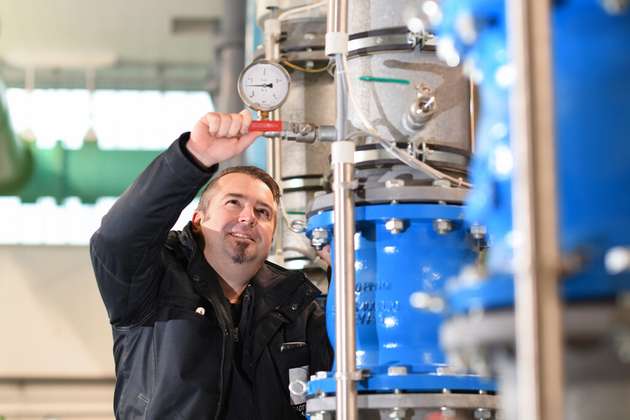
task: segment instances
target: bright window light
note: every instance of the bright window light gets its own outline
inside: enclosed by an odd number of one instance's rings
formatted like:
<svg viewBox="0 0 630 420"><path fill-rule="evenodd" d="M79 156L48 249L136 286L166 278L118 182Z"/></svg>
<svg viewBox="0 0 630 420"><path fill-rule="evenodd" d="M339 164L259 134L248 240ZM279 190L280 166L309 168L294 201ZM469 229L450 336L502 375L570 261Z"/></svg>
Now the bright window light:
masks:
<svg viewBox="0 0 630 420"><path fill-rule="evenodd" d="M167 147L182 133L191 129L198 118L214 108L208 92L174 92L97 90L91 96L87 90L34 90L30 93L22 89L7 89L7 100L13 128L16 133L23 133L29 128L35 135L37 146L41 148L53 147L59 140L66 148L79 149L90 126L94 129L100 148L133 150L142 149L161 150ZM22 203L18 197L0 196L0 244L86 245L91 235L100 225L100 220L116 200L112 197L103 197L94 204L83 204L77 197L69 197L59 206L52 197L42 197L35 203ZM196 200L184 210L175 228L180 229L189 221L196 204Z"/></svg>

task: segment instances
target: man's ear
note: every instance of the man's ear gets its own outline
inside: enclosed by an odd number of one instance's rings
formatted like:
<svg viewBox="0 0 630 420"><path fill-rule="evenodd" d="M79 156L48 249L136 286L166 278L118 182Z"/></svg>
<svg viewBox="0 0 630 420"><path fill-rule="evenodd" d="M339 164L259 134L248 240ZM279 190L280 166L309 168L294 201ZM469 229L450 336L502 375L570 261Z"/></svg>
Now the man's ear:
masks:
<svg viewBox="0 0 630 420"><path fill-rule="evenodd" d="M199 233L201 232L201 224L203 220L203 215L201 211L197 210L195 210L192 216L192 227L194 232Z"/></svg>

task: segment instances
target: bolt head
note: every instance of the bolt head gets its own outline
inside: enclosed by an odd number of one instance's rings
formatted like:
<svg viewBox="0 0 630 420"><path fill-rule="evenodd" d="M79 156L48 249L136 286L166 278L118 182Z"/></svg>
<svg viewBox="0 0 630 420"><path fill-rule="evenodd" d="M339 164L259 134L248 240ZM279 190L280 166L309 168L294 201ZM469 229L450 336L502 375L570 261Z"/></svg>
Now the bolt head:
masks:
<svg viewBox="0 0 630 420"><path fill-rule="evenodd" d="M320 250L329 243L328 236L328 231L324 228L314 228L311 234L311 244L315 249Z"/></svg>
<svg viewBox="0 0 630 420"><path fill-rule="evenodd" d="M387 371L387 375L390 376L403 376L408 374L408 368L405 366L390 366Z"/></svg>
<svg viewBox="0 0 630 420"><path fill-rule="evenodd" d="M479 224L475 224L470 227L470 232L473 238L479 240L483 239L486 235L487 234L487 230L485 226Z"/></svg>
<svg viewBox="0 0 630 420"><path fill-rule="evenodd" d="M394 218L388 220L385 224L385 226L386 230L393 234L397 234L401 232L404 228L404 221L400 219Z"/></svg>
<svg viewBox="0 0 630 420"><path fill-rule="evenodd" d="M486 408L477 408L474 413L474 418L477 420L490 420L492 417L492 411Z"/></svg>
<svg viewBox="0 0 630 420"><path fill-rule="evenodd" d="M452 231L453 227L453 223L450 220L446 219L436 219L433 223L434 230L440 235L444 235Z"/></svg>

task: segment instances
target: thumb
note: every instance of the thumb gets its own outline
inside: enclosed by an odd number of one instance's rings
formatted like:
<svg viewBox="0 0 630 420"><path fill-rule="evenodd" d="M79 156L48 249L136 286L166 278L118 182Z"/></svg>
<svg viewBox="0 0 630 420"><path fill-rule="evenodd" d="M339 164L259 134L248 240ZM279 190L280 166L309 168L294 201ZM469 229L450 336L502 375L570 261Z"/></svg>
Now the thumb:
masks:
<svg viewBox="0 0 630 420"><path fill-rule="evenodd" d="M237 147L238 153L242 152L250 146L255 140L255 139L263 134L262 132L254 131L256 132L251 132L243 136L238 139Z"/></svg>

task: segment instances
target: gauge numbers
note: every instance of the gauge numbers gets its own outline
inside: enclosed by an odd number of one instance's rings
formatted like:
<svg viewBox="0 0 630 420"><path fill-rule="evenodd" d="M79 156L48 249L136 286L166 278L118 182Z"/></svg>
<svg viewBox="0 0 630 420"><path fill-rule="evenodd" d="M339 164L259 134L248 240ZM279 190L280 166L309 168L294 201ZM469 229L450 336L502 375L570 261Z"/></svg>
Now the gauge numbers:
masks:
<svg viewBox="0 0 630 420"><path fill-rule="evenodd" d="M284 102L288 95L290 83L290 77L287 71L281 65L265 61L259 61L249 65L242 71L238 81L238 92L241 98L247 106L254 110L268 112L279 108Z"/></svg>

